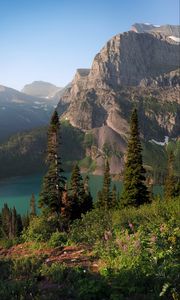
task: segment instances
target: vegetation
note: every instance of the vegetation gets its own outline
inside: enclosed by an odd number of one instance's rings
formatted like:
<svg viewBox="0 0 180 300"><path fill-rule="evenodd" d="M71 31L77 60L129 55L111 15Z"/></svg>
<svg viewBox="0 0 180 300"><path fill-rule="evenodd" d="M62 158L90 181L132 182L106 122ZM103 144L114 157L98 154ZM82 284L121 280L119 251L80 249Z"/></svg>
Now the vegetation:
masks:
<svg viewBox="0 0 180 300"><path fill-rule="evenodd" d="M47 156L46 160L49 168L43 182L42 190L40 194L39 204L41 208L45 208L46 212L55 213L59 215L61 211L62 199L62 195L65 189L65 177L63 176L63 172L59 148L60 146L60 126L58 112L57 114L56 109L52 117L48 132L48 137Z"/></svg>
<svg viewBox="0 0 180 300"><path fill-rule="evenodd" d="M124 189L122 197L122 205L125 206L131 205L136 206L149 202L149 197L147 188L144 182L146 178L145 179L144 173L145 175L145 170L143 166L142 156L141 152L142 152L138 128L138 120L137 111L135 108L131 116L130 129L130 137L128 143L127 155L126 155L124 175Z"/></svg>
<svg viewBox="0 0 180 300"><path fill-rule="evenodd" d="M61 166L61 158L59 149L60 125L56 111L52 118L48 133L48 147L47 151L48 171L43 184L40 202L42 209L40 216L36 214L35 199L33 193L30 201L30 215L20 217L17 213L15 208L11 209L5 204L0 216L0 299L7 300L51 299L78 300L131 300L159 300L179 300L179 278L180 270L178 261L180 248L179 221L178 217L180 201L177 176L174 176L174 156L170 154L167 169L165 192L165 198L153 197L150 203L145 182L145 174L142 164L141 146L138 131L137 113L134 109L131 120L131 129L127 153L124 180L124 188L123 198L119 197L115 186L112 187L108 159L105 163L103 186L98 198L93 207L93 200L89 190L88 177L82 178L78 164L74 165L69 183L65 180Z"/></svg>

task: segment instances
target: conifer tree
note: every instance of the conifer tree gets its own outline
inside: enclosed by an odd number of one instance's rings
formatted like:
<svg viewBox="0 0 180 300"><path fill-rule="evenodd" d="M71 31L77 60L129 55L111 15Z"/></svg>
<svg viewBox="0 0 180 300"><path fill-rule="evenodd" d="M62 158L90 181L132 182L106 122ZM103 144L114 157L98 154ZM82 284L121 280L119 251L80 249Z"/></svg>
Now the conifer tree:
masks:
<svg viewBox="0 0 180 300"><path fill-rule="evenodd" d="M89 186L88 184L89 178L86 176L83 182L83 179L80 173L80 169L77 163L73 168L71 177L70 182L70 194L69 196L71 204L71 215L70 219L73 220L81 217L81 214L83 214L92 209L93 205L92 197L89 190Z"/></svg>
<svg viewBox="0 0 180 300"><path fill-rule="evenodd" d="M78 164L75 164L72 171L70 182L70 189L71 207L72 208L71 215L71 219L81 218L81 210L83 199L84 192L83 179L80 173L80 170Z"/></svg>
<svg viewBox="0 0 180 300"><path fill-rule="evenodd" d="M62 200L61 215L64 220L68 222L71 218L72 205L71 200L71 199L68 194L67 185L65 185L65 190L63 192L62 196Z"/></svg>
<svg viewBox="0 0 180 300"><path fill-rule="evenodd" d="M23 228L22 225L21 215L17 214L15 207L12 208L14 209L10 209L7 204L4 204L4 206L2 210L1 218L2 226L2 232L4 236L4 237L12 239L13 238L19 236L19 235Z"/></svg>
<svg viewBox="0 0 180 300"><path fill-rule="evenodd" d="M118 200L117 195L117 189L115 184L114 183L112 190L111 206L111 208L117 208L118 204L117 198Z"/></svg>
<svg viewBox="0 0 180 300"><path fill-rule="evenodd" d="M97 204L96 204L98 208L108 209L112 208L112 202L111 186L111 182L110 169L108 160L106 160L106 162L104 174L103 185L102 189L98 194Z"/></svg>
<svg viewBox="0 0 180 300"><path fill-rule="evenodd" d="M168 156L167 173L165 180L164 191L164 193L165 199L169 199L176 196L176 183L174 175L174 156L172 150Z"/></svg>
<svg viewBox="0 0 180 300"><path fill-rule="evenodd" d="M83 197L82 206L81 210L83 214L84 214L89 211L93 208L93 200L92 196L90 192L89 185L89 176L85 176L83 184L84 188Z"/></svg>
<svg viewBox="0 0 180 300"><path fill-rule="evenodd" d="M46 208L46 211L50 213L50 214L55 213L59 216L61 212L62 198L62 194L64 190L65 182L65 178L63 175L63 170L61 164L61 158L59 154L60 138L60 124L58 114L56 110L52 116L48 132L48 139L47 156L46 160L49 168L47 173L44 178L43 182L42 189L40 196L39 205L42 208Z"/></svg>
<svg viewBox="0 0 180 300"><path fill-rule="evenodd" d="M121 205L126 206L131 205L136 207L142 204L149 202L149 194L147 188L145 184L145 170L143 166L142 157L142 153L141 155L142 149L139 135L138 122L138 118L137 111L138 110L134 109L131 116L130 127L130 135L128 143L126 159L125 163L124 178L123 182L124 184L124 188L121 199Z"/></svg>
<svg viewBox="0 0 180 300"><path fill-rule="evenodd" d="M36 216L36 205L35 196L33 192L30 200L30 216L32 217Z"/></svg>

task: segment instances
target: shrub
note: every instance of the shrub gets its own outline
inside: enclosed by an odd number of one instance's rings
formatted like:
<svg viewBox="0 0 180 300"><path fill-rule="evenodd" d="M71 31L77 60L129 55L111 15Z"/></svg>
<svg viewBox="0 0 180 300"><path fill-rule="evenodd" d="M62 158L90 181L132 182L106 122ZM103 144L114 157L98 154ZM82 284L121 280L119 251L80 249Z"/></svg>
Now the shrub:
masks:
<svg viewBox="0 0 180 300"><path fill-rule="evenodd" d="M81 220L78 220L74 221L70 229L69 238L70 241L77 243L82 243L93 244L97 241L102 239L104 236L105 232L110 230L112 229L111 212L105 212L98 209L95 209L90 212L86 213L86 215L83 215Z"/></svg>
<svg viewBox="0 0 180 300"><path fill-rule="evenodd" d="M48 241L51 236L52 233L56 230L57 220L54 218L49 219L43 215L42 215L38 217L34 217L31 221L29 227L25 230L24 231L22 237L24 241L28 241L43 242Z"/></svg>
<svg viewBox="0 0 180 300"><path fill-rule="evenodd" d="M67 234L65 232L61 232L57 231L53 233L52 234L48 242L48 244L50 247L54 247L63 246L67 243Z"/></svg>

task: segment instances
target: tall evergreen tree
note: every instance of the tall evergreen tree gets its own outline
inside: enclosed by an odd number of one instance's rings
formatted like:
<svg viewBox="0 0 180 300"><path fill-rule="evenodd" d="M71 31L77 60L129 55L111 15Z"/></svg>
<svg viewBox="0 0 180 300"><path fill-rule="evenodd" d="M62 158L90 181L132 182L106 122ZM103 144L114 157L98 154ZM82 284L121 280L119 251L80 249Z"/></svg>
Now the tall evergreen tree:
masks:
<svg viewBox="0 0 180 300"><path fill-rule="evenodd" d="M130 135L128 143L127 153L126 157L124 175L124 181L123 179L124 186L123 195L122 193L121 202L122 206L126 206L131 205L136 206L136 207L142 204L150 202L148 190L145 184L145 170L143 166L142 157L142 153L141 155L142 150L139 133L138 124L138 118L137 111L138 110L134 109L131 116L130 127Z"/></svg>
<svg viewBox="0 0 180 300"><path fill-rule="evenodd" d="M47 156L46 160L49 168L47 173L44 178L42 188L40 195L39 206L46 209L50 214L55 213L60 216L62 201L62 194L64 190L65 182L65 178L63 175L63 171L61 162L61 158L59 154L60 138L60 124L58 114L56 110L52 116L48 132L48 139Z"/></svg>
<svg viewBox="0 0 180 300"><path fill-rule="evenodd" d="M117 208L118 204L118 198L116 185L114 183L112 190L112 195L111 204L111 208Z"/></svg>
<svg viewBox="0 0 180 300"><path fill-rule="evenodd" d="M96 205L97 207L105 209L109 209L112 208L112 201L111 186L111 182L110 169L108 160L106 160L104 175L103 184L102 190L98 193L98 197Z"/></svg>
<svg viewBox="0 0 180 300"><path fill-rule="evenodd" d="M172 150L168 156L167 173L165 180L164 191L165 200L176 196L176 182L174 174L174 156Z"/></svg>
<svg viewBox="0 0 180 300"><path fill-rule="evenodd" d="M71 204L71 215L70 219L73 220L81 217L81 214L83 214L92 209L93 205L92 197L90 193L89 188L88 182L89 178L86 176L83 182L83 179L80 173L80 170L78 164L75 164L74 168L73 168L71 177L70 182L70 194L69 196Z"/></svg>
<svg viewBox="0 0 180 300"><path fill-rule="evenodd" d="M93 200L92 196L90 192L89 185L89 176L85 176L83 184L84 188L83 198L81 211L85 214L86 212L90 211L93 207Z"/></svg>
<svg viewBox="0 0 180 300"><path fill-rule="evenodd" d="M2 232L4 237L12 239L13 238L19 236L19 235L23 228L22 225L21 215L17 214L15 207L12 208L14 209L10 209L7 204L4 204L4 206L2 210L1 218L2 226L1 224L2 230Z"/></svg>
<svg viewBox="0 0 180 300"><path fill-rule="evenodd" d="M33 192L30 200L30 216L32 217L36 216L36 205L35 196Z"/></svg>
<svg viewBox="0 0 180 300"><path fill-rule="evenodd" d="M70 182L70 189L71 207L72 211L71 212L71 219L81 218L81 208L83 200L84 190L83 179L80 173L80 170L78 164L75 164L72 171Z"/></svg>

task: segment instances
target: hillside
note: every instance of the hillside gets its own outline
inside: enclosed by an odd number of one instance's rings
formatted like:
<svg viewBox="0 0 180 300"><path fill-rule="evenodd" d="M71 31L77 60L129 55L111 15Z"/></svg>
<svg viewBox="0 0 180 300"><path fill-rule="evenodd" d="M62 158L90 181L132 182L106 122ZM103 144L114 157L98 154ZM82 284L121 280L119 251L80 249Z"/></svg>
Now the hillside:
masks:
<svg viewBox="0 0 180 300"><path fill-rule="evenodd" d="M49 121L51 115L58 101L57 100L51 101L45 98L41 98L25 94L13 89L0 85L0 142L6 139L13 134L19 132L32 129L40 126L47 125Z"/></svg>
<svg viewBox="0 0 180 300"><path fill-rule="evenodd" d="M102 175L104 170L104 158L109 156L112 174L121 174L123 170L124 161L123 163L124 156L123 152L126 148L126 142L113 130L106 126L85 133L74 127L67 122L62 122L62 141L61 153L64 169L69 171L75 161L79 161L80 166L82 171ZM1 171L0 178L26 175L44 172L46 170L45 159L47 143L47 127L43 127L34 130L16 134L0 145L0 159ZM173 151L175 158L175 170L176 176L180 176L180 168L179 164L180 158L180 140L175 141L171 140L168 144L163 146L151 141L143 142L143 154L144 164L148 172L155 182L162 182L166 172L167 158L167 152Z"/></svg>

